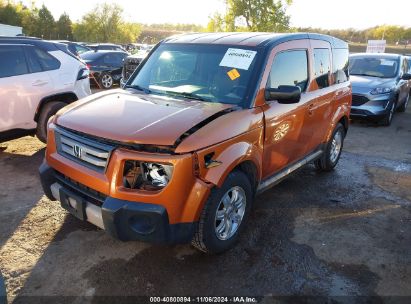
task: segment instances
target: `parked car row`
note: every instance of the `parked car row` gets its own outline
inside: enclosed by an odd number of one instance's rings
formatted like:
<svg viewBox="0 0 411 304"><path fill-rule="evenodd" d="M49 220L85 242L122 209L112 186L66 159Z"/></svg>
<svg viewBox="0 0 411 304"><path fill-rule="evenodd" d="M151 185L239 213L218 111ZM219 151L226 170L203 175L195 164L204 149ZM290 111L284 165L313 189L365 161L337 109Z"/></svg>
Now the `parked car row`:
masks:
<svg viewBox="0 0 411 304"><path fill-rule="evenodd" d="M119 239L171 243L191 243L202 251L214 253L229 249L234 245L244 227L255 195L271 187L308 162L314 162L318 170L331 171L338 163L350 118L374 118L389 126L396 109L404 112L409 102L411 76L409 58L400 55L380 54L358 54L349 56L347 43L333 37L318 34L218 33L204 33L172 37L157 45L149 54L142 52L131 56L122 49L101 49L116 47L106 44L95 45L91 50L67 41L47 41L31 38L0 38L0 92L2 99L0 118L0 138L36 132L39 139L47 143L46 159L40 169L43 190L51 200L58 200L64 208L80 219L91 222ZM90 97L90 76L107 90L123 79L121 89ZM66 105L81 98L88 101L61 109Z"/></svg>

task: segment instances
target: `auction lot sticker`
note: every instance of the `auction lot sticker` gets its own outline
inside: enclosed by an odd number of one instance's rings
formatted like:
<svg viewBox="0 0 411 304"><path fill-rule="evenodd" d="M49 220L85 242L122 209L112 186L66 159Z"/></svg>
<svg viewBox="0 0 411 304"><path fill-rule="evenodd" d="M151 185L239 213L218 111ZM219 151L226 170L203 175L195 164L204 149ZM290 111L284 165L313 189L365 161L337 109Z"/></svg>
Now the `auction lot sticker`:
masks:
<svg viewBox="0 0 411 304"><path fill-rule="evenodd" d="M257 52L255 51L247 50L243 49L229 48L225 54L219 65L221 66L235 68L239 69L248 70Z"/></svg>

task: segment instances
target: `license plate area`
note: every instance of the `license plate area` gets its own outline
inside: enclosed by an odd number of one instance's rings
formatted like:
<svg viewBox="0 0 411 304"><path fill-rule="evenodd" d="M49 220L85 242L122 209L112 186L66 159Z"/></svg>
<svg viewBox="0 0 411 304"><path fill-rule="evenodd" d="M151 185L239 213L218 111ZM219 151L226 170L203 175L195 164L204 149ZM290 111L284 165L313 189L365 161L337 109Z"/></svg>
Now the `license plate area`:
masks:
<svg viewBox="0 0 411 304"><path fill-rule="evenodd" d="M68 211L73 215L83 221L87 220L86 212L86 208L87 202L81 197L66 189L62 188L60 188L60 198L61 206Z"/></svg>

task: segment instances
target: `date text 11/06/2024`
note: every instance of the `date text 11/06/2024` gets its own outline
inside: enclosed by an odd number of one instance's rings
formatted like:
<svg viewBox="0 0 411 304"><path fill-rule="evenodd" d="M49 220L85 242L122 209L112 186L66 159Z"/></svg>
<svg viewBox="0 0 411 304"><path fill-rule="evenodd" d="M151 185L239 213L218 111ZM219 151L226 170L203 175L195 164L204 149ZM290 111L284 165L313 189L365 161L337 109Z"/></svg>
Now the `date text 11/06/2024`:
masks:
<svg viewBox="0 0 411 304"><path fill-rule="evenodd" d="M227 297L200 297L202 296L194 297L186 297L150 297L150 303L258 303L257 299L254 297L245 297L241 296Z"/></svg>

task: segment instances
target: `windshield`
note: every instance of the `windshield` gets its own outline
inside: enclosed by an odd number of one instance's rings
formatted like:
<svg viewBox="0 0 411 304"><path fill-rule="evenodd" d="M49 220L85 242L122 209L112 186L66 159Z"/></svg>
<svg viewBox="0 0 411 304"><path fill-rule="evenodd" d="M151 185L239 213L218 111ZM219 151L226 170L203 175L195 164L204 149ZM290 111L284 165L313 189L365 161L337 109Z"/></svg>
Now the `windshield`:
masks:
<svg viewBox="0 0 411 304"><path fill-rule="evenodd" d="M251 89L250 82L257 57L257 51L247 47L219 45L173 44L163 44L158 47L127 87L133 87L150 93L201 100L203 101L233 104L244 106L248 104L248 93Z"/></svg>
<svg viewBox="0 0 411 304"><path fill-rule="evenodd" d="M389 58L367 57L350 57L350 65L349 63L350 74L353 75L369 76L383 78L394 78L397 74L399 63L398 59L394 58Z"/></svg>

